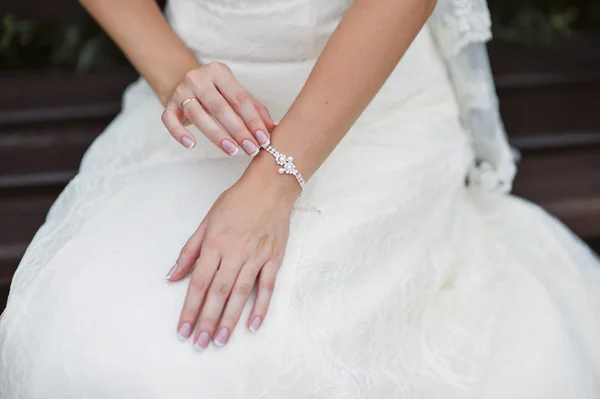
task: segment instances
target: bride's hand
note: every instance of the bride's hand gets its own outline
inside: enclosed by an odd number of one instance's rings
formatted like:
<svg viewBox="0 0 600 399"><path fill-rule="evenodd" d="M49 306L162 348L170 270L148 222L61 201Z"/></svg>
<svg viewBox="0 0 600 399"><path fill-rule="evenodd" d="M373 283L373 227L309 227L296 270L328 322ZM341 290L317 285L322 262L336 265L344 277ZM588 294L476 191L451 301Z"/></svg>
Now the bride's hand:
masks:
<svg viewBox="0 0 600 399"><path fill-rule="evenodd" d="M247 325L253 332L258 329L265 317L274 288L276 276L282 262L288 238L291 212L299 190L294 179L279 179L272 185L245 175L234 185L220 195L196 231L187 242L181 251L176 264L166 277L172 281L182 279L194 266L183 308L177 328L180 338L188 340L195 328L194 339L195 347L202 350L208 346L212 338L219 347L227 342L239 319L253 287L257 281L257 294Z"/></svg>
<svg viewBox="0 0 600 399"><path fill-rule="evenodd" d="M188 148L193 148L196 142L195 138L185 126L191 121L201 132L228 155L233 155L242 147L247 154L253 156L257 154L259 150L258 145L265 145L269 143L269 132L274 129L275 125L266 107L245 90L225 64L217 62L211 62L187 73L183 81L176 88L162 115L162 121L174 138Z"/></svg>

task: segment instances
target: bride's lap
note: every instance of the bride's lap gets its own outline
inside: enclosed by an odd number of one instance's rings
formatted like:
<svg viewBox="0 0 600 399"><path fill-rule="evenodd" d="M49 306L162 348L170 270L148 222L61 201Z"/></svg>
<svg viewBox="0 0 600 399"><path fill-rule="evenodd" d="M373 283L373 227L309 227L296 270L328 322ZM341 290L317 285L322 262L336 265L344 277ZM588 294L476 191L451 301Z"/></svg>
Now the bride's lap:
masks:
<svg viewBox="0 0 600 399"><path fill-rule="evenodd" d="M139 117L157 107L149 98L123 113L88 150L80 171L52 208L47 221L33 241L15 275L10 299L1 324L3 362L29 364L26 379L32 382L31 389L54 387L56 391L80 381L97 381L96 397L112 397L119 392L145 392L146 385L154 388L143 397L168 397L175 374L186 380L201 374L203 391L224 389L222 397L227 397L227 387L208 387L206 381L217 381L224 371L236 379L251 380L258 363L264 369L286 367L285 354L294 339L304 351L323 350L302 336L301 329L322 327L329 317L323 312L314 320L294 319L300 295L308 295L307 287L313 287L314 297L302 305L313 310L328 294L326 271L342 254L329 248L346 248L343 259L357 264L355 278L345 282L347 287L386 279L385 268L359 270L360 242L379 242L379 234L390 234L380 226L383 218L390 227L429 225L438 214L426 211L435 203L436 209L448 209L459 194L471 154L465 137L452 117L409 119L406 114L371 123L359 122L309 183L306 196L300 199L294 212L286 258L279 273L270 309L258 335L245 328L252 297L225 348L212 347L198 354L189 342L179 342L175 329L189 280L171 283L163 279L184 243L196 228L217 197L240 177L250 159L244 156L226 157L201 140L192 152L173 142L161 125ZM417 257L409 248L400 247L394 251L397 262ZM155 375L165 375L165 382L147 381ZM188 381L185 389L200 389L195 382ZM363 305L374 309L381 305L375 301ZM110 147L125 149L121 155Z"/></svg>

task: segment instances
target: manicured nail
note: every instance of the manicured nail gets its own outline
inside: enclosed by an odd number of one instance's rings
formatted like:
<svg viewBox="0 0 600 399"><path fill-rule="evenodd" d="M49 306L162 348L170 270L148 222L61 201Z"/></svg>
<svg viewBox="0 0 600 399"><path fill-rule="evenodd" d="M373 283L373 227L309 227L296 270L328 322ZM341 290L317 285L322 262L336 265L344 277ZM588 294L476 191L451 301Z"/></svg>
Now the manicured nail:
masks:
<svg viewBox="0 0 600 399"><path fill-rule="evenodd" d="M268 146L270 143L270 141L267 135L264 131L260 130L259 130L257 131L256 132L256 138L261 146L264 147Z"/></svg>
<svg viewBox="0 0 600 399"><path fill-rule="evenodd" d="M258 316L256 316L252 321L252 322L249 328L251 330L249 331L256 332L260 327L262 322L262 318Z"/></svg>
<svg viewBox="0 0 600 399"><path fill-rule="evenodd" d="M273 124L276 126L278 126L279 122L278 121L272 120Z"/></svg>
<svg viewBox="0 0 600 399"><path fill-rule="evenodd" d="M229 331L227 327L222 327L219 331L214 340L215 344L218 346L224 346L227 341L229 335Z"/></svg>
<svg viewBox="0 0 600 399"><path fill-rule="evenodd" d="M192 331L192 327L190 323L186 322L180 327L178 335L180 339L184 341L188 339L190 336Z"/></svg>
<svg viewBox="0 0 600 399"><path fill-rule="evenodd" d="M177 269L178 265L176 262L169 271L167 275L166 276L166 280L170 280L170 279L174 273Z"/></svg>
<svg viewBox="0 0 600 399"><path fill-rule="evenodd" d="M191 149L195 146L195 142L189 137L187 136L183 136L182 139L182 141L185 147L189 149Z"/></svg>
<svg viewBox="0 0 600 399"><path fill-rule="evenodd" d="M251 156L255 156L259 151L259 148L251 141L247 139L242 142L242 146L247 153Z"/></svg>
<svg viewBox="0 0 600 399"><path fill-rule="evenodd" d="M224 139L221 143L222 148L231 155L235 155L238 151L239 149L232 141L228 139Z"/></svg>
<svg viewBox="0 0 600 399"><path fill-rule="evenodd" d="M203 331L199 336L195 344L195 348L201 351L207 348L210 342L210 336L207 332Z"/></svg>

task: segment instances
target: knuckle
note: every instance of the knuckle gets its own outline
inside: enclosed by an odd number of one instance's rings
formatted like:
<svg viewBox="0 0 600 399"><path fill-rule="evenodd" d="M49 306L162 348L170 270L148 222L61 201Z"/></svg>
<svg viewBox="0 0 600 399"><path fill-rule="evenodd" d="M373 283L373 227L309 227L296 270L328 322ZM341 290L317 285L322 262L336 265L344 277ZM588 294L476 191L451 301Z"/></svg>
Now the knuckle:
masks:
<svg viewBox="0 0 600 399"><path fill-rule="evenodd" d="M209 237L208 234L205 238L205 247L207 251L216 252L224 245L225 241L225 235L221 234L211 234Z"/></svg>
<svg viewBox="0 0 600 399"><path fill-rule="evenodd" d="M189 71L191 72L187 72L184 76L183 83L190 86L194 86L196 81L197 81L197 76L194 71Z"/></svg>
<svg viewBox="0 0 600 399"><path fill-rule="evenodd" d="M184 99L187 95L187 91L184 86L185 85L179 84L181 85L178 85L173 94L174 94L173 98L179 98Z"/></svg>
<svg viewBox="0 0 600 399"><path fill-rule="evenodd" d="M194 69L189 71L184 75L184 79L183 80L184 84L194 84L199 81L200 81L203 75L200 68L196 69ZM181 84L180 87L182 86Z"/></svg>
<svg viewBox="0 0 600 399"><path fill-rule="evenodd" d="M229 294L230 288L229 284L225 283L226 282L223 282L219 283L214 283L211 289L211 292L214 296L221 297L227 296Z"/></svg>
<svg viewBox="0 0 600 399"><path fill-rule="evenodd" d="M200 292L205 290L207 286L207 281L203 279L197 278L195 279L191 279L190 282L190 288L195 291Z"/></svg>
<svg viewBox="0 0 600 399"><path fill-rule="evenodd" d="M198 109L191 104L187 106L186 106L183 111L184 114L188 120L192 120L197 119L197 118L199 115Z"/></svg>
<svg viewBox="0 0 600 399"><path fill-rule="evenodd" d="M246 104L249 100L249 96L247 92L239 92L233 94L233 101L236 106L240 107Z"/></svg>
<svg viewBox="0 0 600 399"><path fill-rule="evenodd" d="M256 110L260 113L268 113L268 111L265 105L259 102L255 102L255 105L254 103Z"/></svg>
<svg viewBox="0 0 600 399"><path fill-rule="evenodd" d="M275 279L273 278L264 278L260 283L259 287L260 289L270 293L271 292L273 292L275 285Z"/></svg>
<svg viewBox="0 0 600 399"><path fill-rule="evenodd" d="M283 261L284 257L284 251L282 251L278 249L274 249L273 248L271 256L274 264L276 265L280 265Z"/></svg>
<svg viewBox="0 0 600 399"><path fill-rule="evenodd" d="M210 97L210 95L213 93L214 87L213 83L201 81L197 81L192 84L193 89L196 94L197 98L201 100L205 100Z"/></svg>
<svg viewBox="0 0 600 399"><path fill-rule="evenodd" d="M217 116L221 115L225 112L226 106L223 102L211 102L206 105L206 107L209 113L215 116Z"/></svg>
<svg viewBox="0 0 600 399"><path fill-rule="evenodd" d="M222 73L231 71L229 67L225 64L221 62L217 61L212 61L206 66L209 68L213 71L217 73Z"/></svg>
<svg viewBox="0 0 600 399"><path fill-rule="evenodd" d="M247 282L244 282L237 284L235 288L235 294L242 296L248 296L251 292L254 285L253 283Z"/></svg>

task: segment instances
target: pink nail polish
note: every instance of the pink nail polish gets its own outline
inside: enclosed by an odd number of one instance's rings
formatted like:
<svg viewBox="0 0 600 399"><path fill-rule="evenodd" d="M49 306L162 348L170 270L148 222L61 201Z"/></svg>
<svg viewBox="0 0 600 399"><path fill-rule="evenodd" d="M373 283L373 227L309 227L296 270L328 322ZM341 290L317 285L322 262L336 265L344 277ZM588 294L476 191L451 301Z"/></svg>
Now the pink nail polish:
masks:
<svg viewBox="0 0 600 399"><path fill-rule="evenodd" d="M166 276L166 280L170 280L170 279L177 269L178 265L176 262L169 271L167 275Z"/></svg>
<svg viewBox="0 0 600 399"><path fill-rule="evenodd" d="M229 332L228 328L224 327L222 327L219 331L214 340L215 344L218 346L222 346L226 343L229 336Z"/></svg>
<svg viewBox="0 0 600 399"><path fill-rule="evenodd" d="M183 136L182 139L182 141L185 147L189 149L191 149L195 146L195 142L190 138L187 136Z"/></svg>
<svg viewBox="0 0 600 399"><path fill-rule="evenodd" d="M247 153L251 156L255 156L259 151L259 148L251 141L247 139L242 142L242 146Z"/></svg>
<svg viewBox="0 0 600 399"><path fill-rule="evenodd" d="M210 336L207 331L203 331L199 336L195 344L195 348L202 351L203 350L207 348L210 342Z"/></svg>
<svg viewBox="0 0 600 399"><path fill-rule="evenodd" d="M224 139L223 141L222 139L221 145L224 150L231 155L235 155L238 151L239 149L232 141L228 139Z"/></svg>
<svg viewBox="0 0 600 399"><path fill-rule="evenodd" d="M249 328L251 330L249 331L256 332L260 327L262 322L262 318L258 316L256 316L252 321L252 322Z"/></svg>
<svg viewBox="0 0 600 399"><path fill-rule="evenodd" d="M186 322L180 327L178 335L180 339L184 341L188 339L190 336L192 331L192 327L190 323Z"/></svg>
<svg viewBox="0 0 600 399"><path fill-rule="evenodd" d="M256 131L256 138L259 143L262 147L265 147L269 145L270 143L270 141L267 135L264 131L260 130Z"/></svg>

